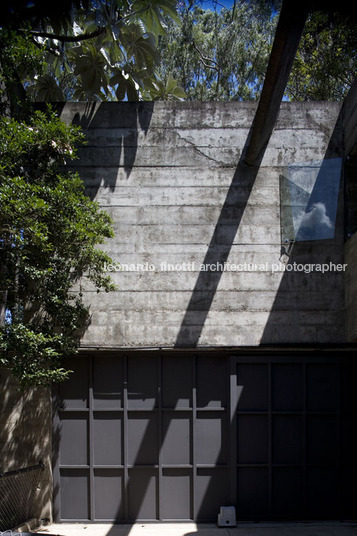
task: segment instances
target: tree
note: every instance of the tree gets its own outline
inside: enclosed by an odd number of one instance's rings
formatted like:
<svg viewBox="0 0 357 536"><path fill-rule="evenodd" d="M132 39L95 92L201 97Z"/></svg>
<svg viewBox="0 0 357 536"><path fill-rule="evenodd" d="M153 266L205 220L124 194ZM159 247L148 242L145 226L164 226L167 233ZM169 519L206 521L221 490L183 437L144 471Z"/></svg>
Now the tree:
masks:
<svg viewBox="0 0 357 536"><path fill-rule="evenodd" d="M61 5L36 0L30 3L17 0L3 6L0 34L0 93L2 108L0 122L0 249L1 259L0 282L1 309L0 338L0 364L10 369L23 386L45 384L65 379L68 375L64 359L75 354L81 334L89 318L89 311L83 302L80 287L86 279L98 290L109 291L114 287L103 269L112 260L97 246L113 235L109 215L83 194L83 183L77 174L63 172L65 161L75 157L75 144L85 142L78 128L65 124L52 112L34 112L30 100L100 99L181 98L182 91L171 77L164 83L157 79L155 69L158 59L156 44L157 35L164 32L163 15L174 16L174 0L153 0L149 3L139 0L132 2L82 0L64 1Z"/></svg>
<svg viewBox="0 0 357 536"><path fill-rule="evenodd" d="M177 17L174 0L138 0L130 1L108 0L66 1L59 12L49 8L39 0L35 0L31 9L21 6L20 15L6 16L6 24L0 34L4 56L8 55L6 49L11 48L22 39L23 43L22 48L28 45L33 52L35 46L42 53L42 60L34 70L32 63L29 69L15 69L14 75L34 100L125 100L151 99L155 96L160 84L157 73L159 58L157 50L157 41L159 36L165 33L164 16L173 19ZM182 98L183 92L175 89L168 97L173 98Z"/></svg>
<svg viewBox="0 0 357 536"><path fill-rule="evenodd" d="M167 20L168 30L159 40L159 48L162 58L160 66L160 75L164 80L170 73L184 89L189 99L208 100L259 100L267 66L281 2L277 1L261 0L236 1L231 9L204 10L196 0L187 0L179 8L180 24ZM345 4L317 1L311 3L311 12L307 22L288 84L285 95L290 100L340 100L344 98L357 73L356 49L357 45L357 32L356 17L348 14L351 10L347 9Z"/></svg>
<svg viewBox="0 0 357 536"><path fill-rule="evenodd" d="M286 93L290 100L343 100L357 75L357 26L355 21L337 12L326 13L318 11L311 14L307 22L289 80Z"/></svg>
<svg viewBox="0 0 357 536"><path fill-rule="evenodd" d="M6 29L0 29L0 114L3 114L14 117L24 114L26 116L28 112L26 93L22 80L30 76L36 77L36 72L41 72L43 65L43 55L28 36L21 36L10 30Z"/></svg>
<svg viewBox="0 0 357 536"><path fill-rule="evenodd" d="M236 2L232 9L203 10L194 0L181 5L179 12L180 24L167 20L168 30L159 40L159 50L161 55L160 76L165 79L170 73L184 89L188 99L209 100L258 100L263 83L274 35L277 18L270 2Z"/></svg>
<svg viewBox="0 0 357 536"><path fill-rule="evenodd" d="M74 143L83 142L83 137L77 127L64 124L50 109L47 113L36 111L26 123L5 117L0 118L0 226L1 232L0 249L1 259L0 286L2 298L2 309L6 317L0 328L1 365L9 368L22 384L46 384L64 379L69 373L63 366L63 358L75 355L81 330L88 319L88 310L83 303L80 290L83 280L87 280L99 290L109 291L114 287L104 269L104 264L111 261L104 251L96 246L113 235L109 216L83 193L83 184L77 173L63 173L62 168L65 161L75 157ZM79 293L73 290L75 284L79 285Z"/></svg>
<svg viewBox="0 0 357 536"><path fill-rule="evenodd" d="M54 113L33 112L30 100L100 99L181 98L182 91L170 77L165 84L158 80L155 71L158 58L156 47L157 35L164 32L163 15L175 16L174 0L154 0L149 3L139 0L132 2L82 0L64 1L60 5L36 0L31 3L16 0L3 6L0 34L0 93L3 116L0 120L0 241L1 269L0 274L1 316L0 335L1 365L8 367L23 385L46 384L66 378L68 374L62 360L76 353L80 336L89 318L89 312L83 303L81 292L72 290L86 279L98 289L108 291L113 288L110 278L104 273L104 266L112 260L97 246L113 235L109 216L83 194L83 183L77 174L63 172L64 161L75 157L75 144L85 142L78 128L63 124Z"/></svg>

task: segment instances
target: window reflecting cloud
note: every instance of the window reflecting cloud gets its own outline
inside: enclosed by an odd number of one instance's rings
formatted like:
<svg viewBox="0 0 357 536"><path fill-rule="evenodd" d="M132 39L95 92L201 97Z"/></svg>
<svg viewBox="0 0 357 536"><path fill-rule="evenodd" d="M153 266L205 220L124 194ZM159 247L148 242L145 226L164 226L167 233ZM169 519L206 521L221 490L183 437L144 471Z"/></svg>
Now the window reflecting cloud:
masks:
<svg viewBox="0 0 357 536"><path fill-rule="evenodd" d="M282 243L299 241L316 240L334 238L336 222L337 208L340 185L342 158L326 159L322 161L296 164L289 166L284 174L280 176L281 232Z"/></svg>

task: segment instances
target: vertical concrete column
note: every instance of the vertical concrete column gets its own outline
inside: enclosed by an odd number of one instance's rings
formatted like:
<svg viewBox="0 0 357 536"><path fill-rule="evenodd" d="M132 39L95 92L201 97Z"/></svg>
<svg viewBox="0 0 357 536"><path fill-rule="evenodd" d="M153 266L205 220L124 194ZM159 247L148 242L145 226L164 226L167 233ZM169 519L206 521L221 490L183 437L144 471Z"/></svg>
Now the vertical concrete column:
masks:
<svg viewBox="0 0 357 536"><path fill-rule="evenodd" d="M347 342L357 342L357 224L357 205L356 201L357 179L357 78L349 91L343 106L344 120L345 169L346 191L346 199L345 216L347 241L344 248L345 262L347 266L345 277L345 300L346 322L346 336Z"/></svg>

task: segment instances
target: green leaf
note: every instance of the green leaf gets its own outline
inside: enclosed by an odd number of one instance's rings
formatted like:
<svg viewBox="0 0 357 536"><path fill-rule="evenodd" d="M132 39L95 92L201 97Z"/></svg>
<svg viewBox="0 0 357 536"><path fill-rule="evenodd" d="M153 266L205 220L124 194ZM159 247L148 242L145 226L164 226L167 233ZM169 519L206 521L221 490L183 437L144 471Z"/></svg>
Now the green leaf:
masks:
<svg viewBox="0 0 357 536"><path fill-rule="evenodd" d="M178 86L176 80L169 74L166 84L161 80L156 77L156 81L148 80L145 87L148 93L147 98L150 94L153 100L181 100L185 98L186 94L182 87Z"/></svg>
<svg viewBox="0 0 357 536"><path fill-rule="evenodd" d="M138 0L133 3L133 10L138 13L138 16L145 26L147 31L155 35L165 35L166 24L164 18L164 14L168 15L177 22L179 21L176 9L176 2L169 0L152 0L149 4L143 0Z"/></svg>
<svg viewBox="0 0 357 536"><path fill-rule="evenodd" d="M39 101L50 101L48 102L64 101L65 99L64 95L55 78L49 74L45 74L47 75L40 76L36 81L29 89L29 93L33 95L35 99Z"/></svg>
<svg viewBox="0 0 357 536"><path fill-rule="evenodd" d="M107 83L107 76L106 69L108 65L107 61L103 54L92 46L81 46L77 53L75 68L74 70L74 74L80 77L84 91L88 94L92 94L93 95L99 93L102 87L106 87Z"/></svg>
<svg viewBox="0 0 357 536"><path fill-rule="evenodd" d="M115 74L110 80L110 84L114 89L117 99L120 101L124 100L126 96L128 101L135 101L139 100L138 91L134 80L129 74L122 71L117 70Z"/></svg>
<svg viewBox="0 0 357 536"><path fill-rule="evenodd" d="M159 57L155 45L154 38L150 35L146 37L143 36L139 27L132 24L122 30L121 35L121 41L124 47L126 48L128 56L134 58L137 68L140 69L146 66L150 66L159 61Z"/></svg>

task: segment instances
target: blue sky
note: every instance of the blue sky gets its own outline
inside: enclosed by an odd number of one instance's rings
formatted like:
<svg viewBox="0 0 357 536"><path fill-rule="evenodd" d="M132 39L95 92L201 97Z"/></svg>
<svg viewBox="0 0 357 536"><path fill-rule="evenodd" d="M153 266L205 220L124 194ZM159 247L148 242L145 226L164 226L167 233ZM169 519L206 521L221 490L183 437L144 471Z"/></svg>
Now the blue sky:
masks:
<svg viewBox="0 0 357 536"><path fill-rule="evenodd" d="M217 9L220 10L222 6L229 8L233 7L234 1L235 0L217 0L217 2L213 2L212 0L201 0L202 6L205 9L209 9L214 10L216 4Z"/></svg>

